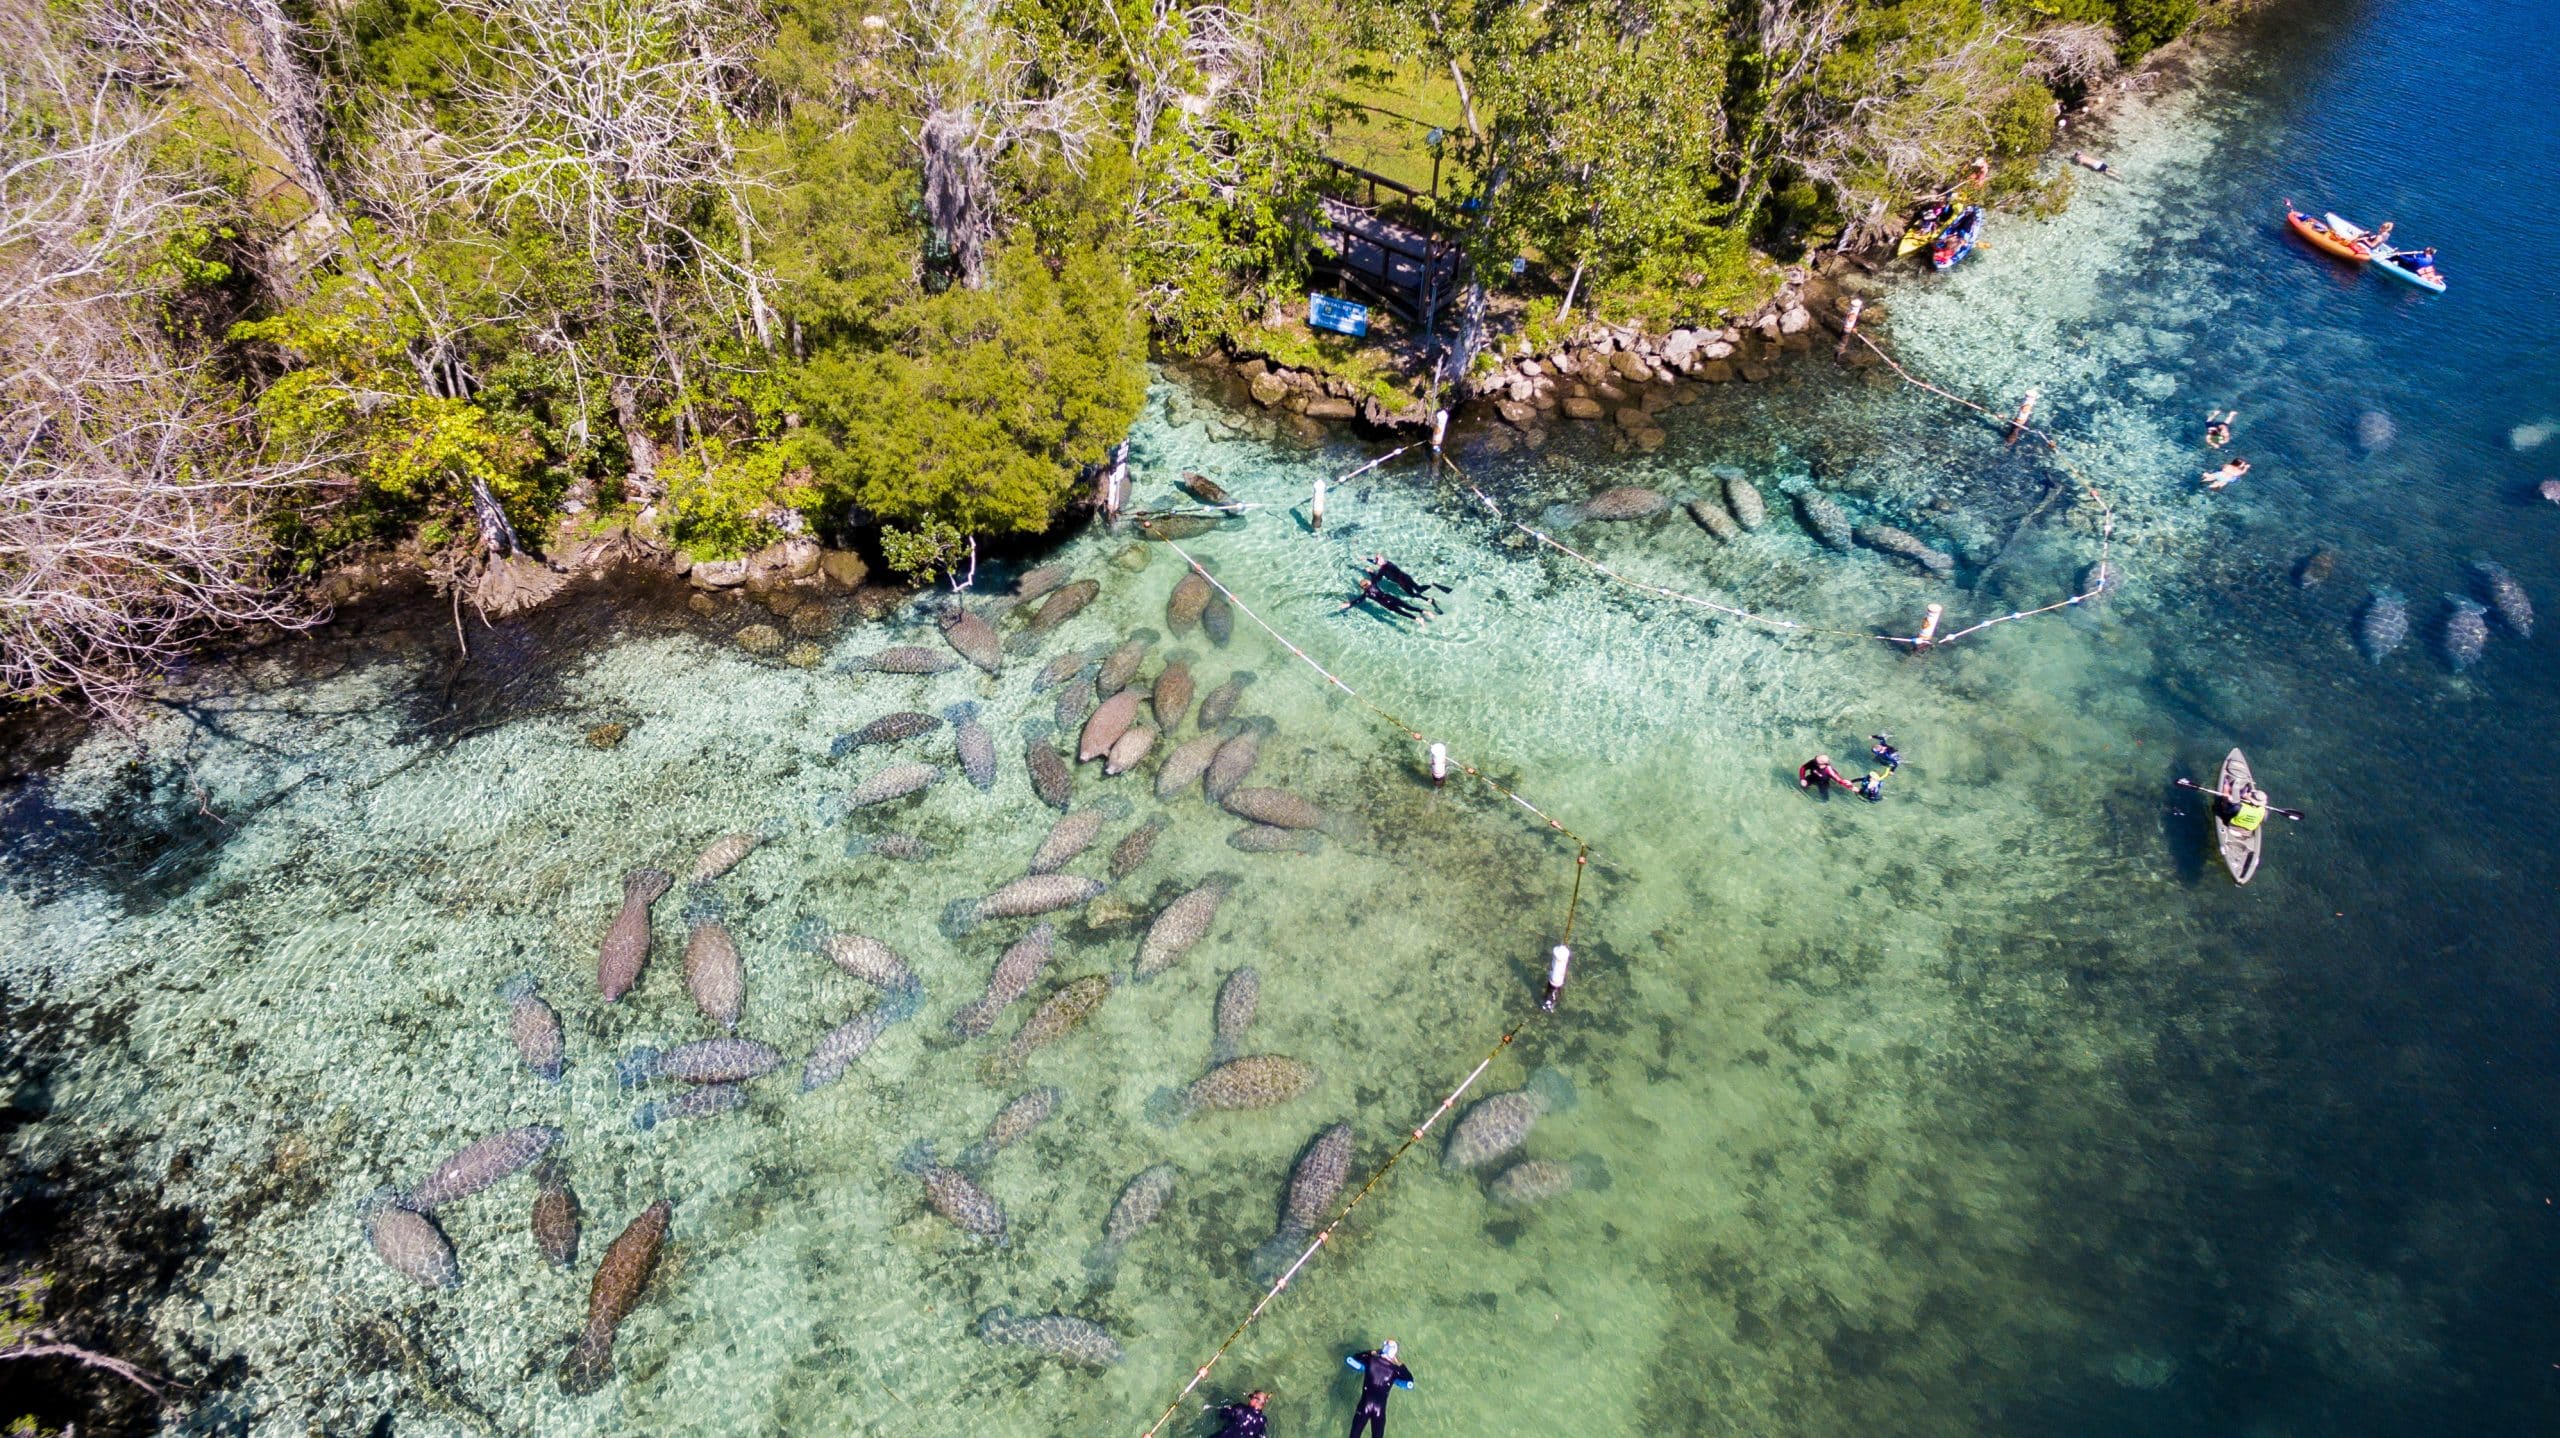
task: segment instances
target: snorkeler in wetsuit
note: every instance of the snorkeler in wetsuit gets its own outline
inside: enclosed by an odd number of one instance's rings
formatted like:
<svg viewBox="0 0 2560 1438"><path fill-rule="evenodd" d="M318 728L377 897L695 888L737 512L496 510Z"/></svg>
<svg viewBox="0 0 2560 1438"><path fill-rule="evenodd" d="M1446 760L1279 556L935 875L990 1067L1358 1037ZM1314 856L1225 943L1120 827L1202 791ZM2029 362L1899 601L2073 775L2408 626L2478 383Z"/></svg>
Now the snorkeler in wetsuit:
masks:
<svg viewBox="0 0 2560 1438"><path fill-rule="evenodd" d="M1902 760L1900 752L1893 746L1890 735L1880 733L1872 735L1871 755L1880 763L1884 765L1888 773L1897 772Z"/></svg>
<svg viewBox="0 0 2560 1438"><path fill-rule="evenodd" d="M1373 603L1392 614L1413 618L1427 625L1428 617L1421 607L1386 590L1375 577L1363 580L1358 592L1338 609L1337 613L1354 608L1365 602Z"/></svg>
<svg viewBox="0 0 2560 1438"><path fill-rule="evenodd" d="M1375 1438L1385 1438L1385 1405L1394 1387L1411 1388L1414 1380L1411 1372L1397 1361L1398 1346L1391 1338L1374 1350L1347 1357L1346 1365L1360 1371L1362 1387L1349 1438L1362 1438L1364 1428Z"/></svg>
<svg viewBox="0 0 2560 1438"><path fill-rule="evenodd" d="M1213 1411L1223 1424L1214 1438L1266 1438L1267 1415L1263 1412L1270 1395L1258 1389L1239 1402L1220 1406Z"/></svg>
<svg viewBox="0 0 2560 1438"><path fill-rule="evenodd" d="M1386 581L1400 586L1415 599L1430 603L1436 612L1440 607L1437 601L1431 598L1428 591L1436 589L1444 593L1453 592L1449 585L1421 582L1392 561L1374 553L1370 558L1372 578Z"/></svg>

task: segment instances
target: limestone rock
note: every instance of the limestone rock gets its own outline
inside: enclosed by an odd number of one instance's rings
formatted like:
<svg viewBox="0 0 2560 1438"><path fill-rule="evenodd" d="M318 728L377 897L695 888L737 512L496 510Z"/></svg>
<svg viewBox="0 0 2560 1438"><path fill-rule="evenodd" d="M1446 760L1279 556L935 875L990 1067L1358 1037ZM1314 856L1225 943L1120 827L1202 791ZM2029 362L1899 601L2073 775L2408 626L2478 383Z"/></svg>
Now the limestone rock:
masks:
<svg viewBox="0 0 2560 1438"><path fill-rule="evenodd" d="M748 562L742 558L737 560L697 561L690 569L689 578L696 587L704 589L728 589L744 585L748 577Z"/></svg>
<svg viewBox="0 0 2560 1438"><path fill-rule="evenodd" d="M1701 345L1698 351L1701 360L1716 361L1728 359L1735 353L1735 344L1730 339L1718 338Z"/></svg>
<svg viewBox="0 0 2560 1438"><path fill-rule="evenodd" d="M805 639L822 638L832 633L835 627L835 618L825 605L817 603L807 603L794 610L789 617L788 628L794 636Z"/></svg>
<svg viewBox="0 0 2560 1438"><path fill-rule="evenodd" d="M1642 453L1651 454L1659 451L1667 441L1667 432L1661 428L1648 425L1633 432L1632 438L1636 448Z"/></svg>
<svg viewBox="0 0 2560 1438"><path fill-rule="evenodd" d="M822 555L821 547L813 540L802 536L789 536L746 557L748 583L758 588L802 581L817 575Z"/></svg>
<svg viewBox="0 0 2560 1438"><path fill-rule="evenodd" d="M848 592L859 589L868 577L867 564L857 553L841 550L829 550L820 555L819 570L830 583Z"/></svg>
<svg viewBox="0 0 2560 1438"><path fill-rule="evenodd" d="M1306 417L1313 420L1345 420L1353 418L1358 411L1350 400L1332 396L1322 396L1308 400L1304 410Z"/></svg>
<svg viewBox="0 0 2560 1438"><path fill-rule="evenodd" d="M1584 420L1596 420L1604 416L1605 409L1596 399L1580 396L1573 396L1562 400L1562 409L1569 417Z"/></svg>
<svg viewBox="0 0 2560 1438"><path fill-rule="evenodd" d="M1811 316L1802 304L1789 306L1779 318L1779 329L1782 334L1794 335L1806 332L1811 322Z"/></svg>
<svg viewBox="0 0 2560 1438"><path fill-rule="evenodd" d="M1664 341L1661 347L1661 357L1668 365L1685 370L1692 364L1701 345L1701 338L1695 330L1675 329Z"/></svg>
<svg viewBox="0 0 2560 1438"><path fill-rule="evenodd" d="M1535 405L1515 400L1497 401L1496 408L1505 421L1517 427L1526 427L1534 422L1538 411Z"/></svg>
<svg viewBox="0 0 2560 1438"><path fill-rule="evenodd" d="M1650 427L1650 417L1647 411L1639 405L1625 405L1616 411L1614 417L1619 427L1631 434Z"/></svg>
<svg viewBox="0 0 2560 1438"><path fill-rule="evenodd" d="M1253 399L1259 404L1267 408L1277 405L1290 391L1288 385L1277 376L1266 372L1252 377L1249 388Z"/></svg>
<svg viewBox="0 0 2560 1438"><path fill-rule="evenodd" d="M816 644L804 641L793 645L781 654L783 662L797 668L808 669L816 667L824 658L824 650Z"/></svg>
<svg viewBox="0 0 2560 1438"><path fill-rule="evenodd" d="M1613 355L1613 363L1617 373L1626 379L1640 384L1649 381L1652 375L1652 367L1639 353L1623 350Z"/></svg>
<svg viewBox="0 0 2560 1438"><path fill-rule="evenodd" d="M739 630L734 637L739 646L747 652L760 657L771 656L780 652L784 645L783 637L777 629L768 624L754 624Z"/></svg>
<svg viewBox="0 0 2560 1438"><path fill-rule="evenodd" d="M1732 381L1736 376L1735 366L1727 360L1718 359L1706 362L1699 366L1698 377L1708 383L1724 383Z"/></svg>
<svg viewBox="0 0 2560 1438"><path fill-rule="evenodd" d="M614 722L607 722L591 727L584 735L585 742L593 748L608 751L617 747L624 739L629 731L626 725Z"/></svg>

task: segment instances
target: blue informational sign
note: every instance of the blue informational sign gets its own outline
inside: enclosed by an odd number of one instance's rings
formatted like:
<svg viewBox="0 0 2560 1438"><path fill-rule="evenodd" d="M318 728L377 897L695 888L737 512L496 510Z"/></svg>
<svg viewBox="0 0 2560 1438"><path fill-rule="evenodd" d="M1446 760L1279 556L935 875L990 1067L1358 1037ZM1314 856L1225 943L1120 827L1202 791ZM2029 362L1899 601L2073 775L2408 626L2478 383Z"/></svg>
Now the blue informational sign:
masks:
<svg viewBox="0 0 2560 1438"><path fill-rule="evenodd" d="M1365 337L1369 322L1369 308L1364 305L1316 293L1310 293L1308 323L1312 328L1329 330L1357 337Z"/></svg>

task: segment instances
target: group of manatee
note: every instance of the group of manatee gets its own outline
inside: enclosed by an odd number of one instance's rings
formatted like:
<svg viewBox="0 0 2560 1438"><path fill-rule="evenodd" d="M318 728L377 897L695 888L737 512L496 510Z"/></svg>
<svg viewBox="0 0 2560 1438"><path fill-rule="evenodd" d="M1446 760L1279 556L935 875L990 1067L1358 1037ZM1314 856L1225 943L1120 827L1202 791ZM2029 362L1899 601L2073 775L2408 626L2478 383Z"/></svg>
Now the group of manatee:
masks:
<svg viewBox="0 0 2560 1438"><path fill-rule="evenodd" d="M2439 640L2446 659L2456 670L2467 670L2482 657L2490 636L2490 617L2494 614L2499 626L2518 638L2530 638L2533 625L2532 605L2523 588L2502 565L2482 557L2467 565L2477 596L2447 592ZM2360 651L2377 664L2406 642L2410 626L2408 600L2396 590L2387 586L2374 589L2356 617L2355 638ZM2325 550L2316 552L2297 567L2296 581L2308 588L2326 578Z"/></svg>
<svg viewBox="0 0 2560 1438"><path fill-rule="evenodd" d="M1955 558L1898 527L1885 524L1854 525L1837 501L1817 487L1801 482L1785 486L1797 517L1808 534L1828 548L1842 552L1860 546L1903 561L1932 578L1946 580L1955 574ZM1690 498L1678 504L1696 524L1718 540L1729 543L1767 523L1770 507L1757 485L1738 472L1725 471L1716 476L1721 491ZM1628 521L1649 519L1671 511L1675 501L1659 491L1637 485L1610 488L1577 505L1559 505L1549 511L1548 522L1559 527L1586 521Z"/></svg>
<svg viewBox="0 0 2560 1438"><path fill-rule="evenodd" d="M1161 803L1198 793L1243 823L1228 840L1243 852L1309 853L1347 821L1287 788L1249 784L1273 722L1236 714L1253 674L1239 669L1203 693L1186 652L1153 653L1155 632L1143 629L1109 650L1064 652L1039 669L1033 688L1058 691L1052 718L1025 726L1024 769L1033 792L1061 813L1029 855L1022 876L949 904L940 927L958 941L992 920L1035 920L996 955L983 990L950 1015L953 1040L990 1043L981 1068L989 1083L1007 1083L1044 1047L1077 1031L1122 986L1166 973L1206 939L1239 877L1207 874L1151 915L1128 965L1052 982L1008 1037L995 1037L1004 1015L1033 994L1061 956L1055 914L1089 904L1147 862L1167 820L1150 816L1109 844L1105 879L1066 872L1135 808L1116 793L1077 806L1079 765L1096 764L1105 784L1165 749L1147 786ZM629 1052L614 1065L621 1086L673 1085L632 1114L640 1130L743 1108L751 1084L786 1065L779 1050L735 1032L747 1008L747 962L726 923L715 882L783 831L779 824L715 839L686 872L682 987L714 1036ZM532 1233L539 1252L563 1270L576 1266L581 1218L556 1127L529 1124L469 1143L410 1190L382 1189L361 1211L370 1244L389 1266L428 1288L457 1287L462 1265L435 1218L437 1210L533 1169ZM967 663L993 677L1093 600L1100 586L1052 564L1026 573L1013 595L981 612L955 600L937 618L950 654L918 645L889 648L845 666L850 673L931 676ZM1193 1083L1158 1094L1149 1117L1168 1127L1194 1114L1276 1109L1313 1089L1318 1072L1288 1055L1242 1051L1259 1004L1261 973L1247 964L1226 974L1214 1008L1209 1066ZM908 959L882 940L807 917L793 929L793 946L866 984L877 996L817 1040L799 1066L801 1092L835 1083L894 1026L923 1008L925 988ZM994 1160L1070 1102L1063 1090L1043 1084L1013 1097L976 1140L946 1164L930 1140L913 1143L900 1161L925 1208L977 1242L1005 1243L1007 1216L983 1183ZM588 1316L560 1373L565 1392L590 1393L609 1379L615 1330L642 1299L672 1225L673 1204L663 1198L641 1210L609 1247L592 1278ZM991 790L1001 766L976 704L958 703L935 715L906 709L885 714L827 746L832 760L866 760L949 733L953 761L975 790ZM1289 1174L1277 1229L1250 1261L1259 1276L1284 1266L1330 1212L1352 1167L1352 1127L1334 1122L1311 1137ZM631 869L596 955L598 999L616 1003L641 984L653 944L652 909L677 886L666 869ZM998 1307L979 1318L980 1338L1090 1367L1118 1362L1122 1350L1102 1324L1068 1312L1023 1316ZM1480 1170L1516 1154L1553 1095L1541 1089L1483 1099L1456 1123L1445 1159L1453 1169ZM1160 1161L1126 1181L1086 1262L1097 1285L1111 1282L1120 1255L1170 1203L1179 1174ZM561 1018L529 973L501 986L509 1035L528 1070L556 1084L570 1061ZM891 756L820 806L821 821L853 823L932 790L946 774L940 763ZM1232 605L1195 564L1171 593L1165 620L1176 636L1198 629L1223 648L1232 632ZM1497 1203L1541 1202L1599 1177L1595 1167L1520 1160L1486 1188ZM847 842L846 855L921 860L932 848L914 836L870 829Z"/></svg>

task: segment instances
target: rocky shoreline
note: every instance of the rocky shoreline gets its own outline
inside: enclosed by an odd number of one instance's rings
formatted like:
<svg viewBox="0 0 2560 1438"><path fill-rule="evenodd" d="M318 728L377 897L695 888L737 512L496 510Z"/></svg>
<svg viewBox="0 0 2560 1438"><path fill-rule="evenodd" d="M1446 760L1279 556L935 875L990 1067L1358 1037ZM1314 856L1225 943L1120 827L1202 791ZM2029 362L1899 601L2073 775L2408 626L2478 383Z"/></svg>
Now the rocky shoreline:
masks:
<svg viewBox="0 0 2560 1438"><path fill-rule="evenodd" d="M1788 360L1837 341L1848 304L1834 278L1809 265L1790 266L1771 300L1741 316L1722 316L1718 324L1680 327L1661 333L1594 321L1541 346L1518 334L1494 343L1495 365L1470 377L1450 408L1453 424L1492 453L1542 448L1562 425L1577 424L1610 427L1616 452L1652 453L1668 441L1657 415L1674 406L1696 402L1706 386L1771 382ZM1176 365L1176 370L1237 410L1268 416L1274 429L1308 440L1321 438L1330 424L1356 424L1379 431L1418 431L1429 427L1432 408L1419 399L1391 408L1340 378L1250 355L1211 355ZM1853 364L1867 361L1861 349L1847 356Z"/></svg>

